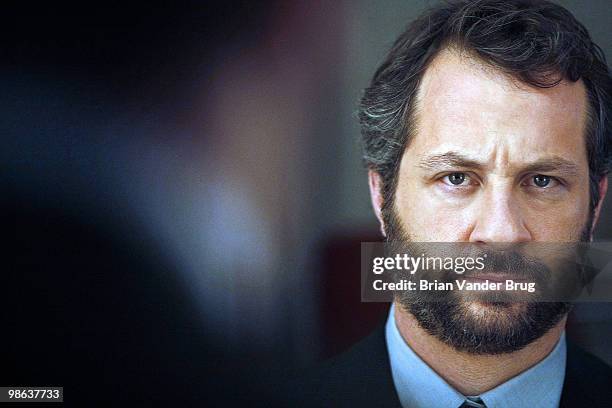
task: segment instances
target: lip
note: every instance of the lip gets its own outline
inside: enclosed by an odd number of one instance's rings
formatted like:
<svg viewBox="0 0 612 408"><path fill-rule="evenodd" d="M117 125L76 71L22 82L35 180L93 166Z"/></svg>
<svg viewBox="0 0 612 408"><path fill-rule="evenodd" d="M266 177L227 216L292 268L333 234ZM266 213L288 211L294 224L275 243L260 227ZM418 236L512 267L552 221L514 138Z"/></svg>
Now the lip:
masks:
<svg viewBox="0 0 612 408"><path fill-rule="evenodd" d="M481 274L477 275L468 276L464 279L468 280L479 281L501 282L502 283L508 280L512 280L516 282L521 282L527 280L512 275L504 274L505 275L499 274Z"/></svg>

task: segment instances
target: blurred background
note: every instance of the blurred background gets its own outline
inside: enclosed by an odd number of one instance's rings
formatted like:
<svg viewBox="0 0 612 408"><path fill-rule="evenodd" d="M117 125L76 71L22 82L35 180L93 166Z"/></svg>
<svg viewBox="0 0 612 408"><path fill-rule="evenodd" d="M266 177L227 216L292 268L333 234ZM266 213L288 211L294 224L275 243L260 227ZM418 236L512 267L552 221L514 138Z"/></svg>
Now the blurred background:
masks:
<svg viewBox="0 0 612 408"><path fill-rule="evenodd" d="M7 2L0 16L0 114L2 118L0 193L3 217L8 228L7 267L3 269L3 303L6 370L1 374L4 385L65 385L66 401L86 400L100 384L112 390L107 399L172 399L249 398L248 385L276 370L306 367L347 347L383 320L387 304L361 304L359 290L359 242L380 239L367 190L366 174L361 165L356 108L359 96L398 33L432 1L343 1L317 0L308 2L258 2L220 1L155 4L150 2L30 3ZM612 349L606 345L612 319L609 305L581 306L572 318L573 337L612 364ZM608 56L612 56L612 9L606 0L560 1L582 21ZM609 199L596 236L612 240L612 207Z"/></svg>

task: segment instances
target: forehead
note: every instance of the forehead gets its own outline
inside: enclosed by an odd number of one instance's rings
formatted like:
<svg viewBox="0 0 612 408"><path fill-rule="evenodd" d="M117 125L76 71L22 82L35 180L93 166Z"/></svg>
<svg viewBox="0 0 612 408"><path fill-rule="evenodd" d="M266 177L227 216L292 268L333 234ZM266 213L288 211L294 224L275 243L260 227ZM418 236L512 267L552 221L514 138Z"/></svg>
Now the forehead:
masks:
<svg viewBox="0 0 612 408"><path fill-rule="evenodd" d="M586 163L586 150L584 139L586 124L586 93L582 80L574 83L563 81L553 88L535 88L519 82L483 64L476 59L460 54L456 51L446 50L438 55L425 72L417 96L417 131L408 149L418 153L442 152L452 150L487 159L503 154L506 161L537 160L542 154L557 155Z"/></svg>

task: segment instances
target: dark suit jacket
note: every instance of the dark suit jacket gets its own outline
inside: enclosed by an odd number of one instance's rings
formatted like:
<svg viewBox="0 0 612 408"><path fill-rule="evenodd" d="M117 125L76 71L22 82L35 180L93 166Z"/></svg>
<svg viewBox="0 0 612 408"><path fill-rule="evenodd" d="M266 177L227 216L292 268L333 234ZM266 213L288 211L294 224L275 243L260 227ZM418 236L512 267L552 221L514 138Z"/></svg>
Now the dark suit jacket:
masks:
<svg viewBox="0 0 612 408"><path fill-rule="evenodd" d="M291 382L285 392L285 398L280 405L291 406L330 407L386 407L401 408L400 402L394 387L385 340L384 325L348 351L298 380ZM568 342L566 374L560 404L561 408L572 407L612 407L612 369L600 360Z"/></svg>

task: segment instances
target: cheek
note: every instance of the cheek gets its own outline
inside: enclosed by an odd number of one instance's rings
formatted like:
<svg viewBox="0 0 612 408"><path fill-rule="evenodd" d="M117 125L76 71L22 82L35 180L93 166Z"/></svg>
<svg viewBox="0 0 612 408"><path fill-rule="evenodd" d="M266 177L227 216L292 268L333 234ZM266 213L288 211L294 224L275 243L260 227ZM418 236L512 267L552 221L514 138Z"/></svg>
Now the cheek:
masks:
<svg viewBox="0 0 612 408"><path fill-rule="evenodd" d="M582 196L542 208L535 205L525 205L524 214L524 219L528 228L532 233L534 241L575 241L580 239L589 217L589 205L588 192L585 192Z"/></svg>
<svg viewBox="0 0 612 408"><path fill-rule="evenodd" d="M395 197L395 209L405 230L415 242L450 242L465 241L469 238L470 222L474 215L474 209L469 206L455 206L443 203L420 189L412 183L408 182L403 185L398 186Z"/></svg>

